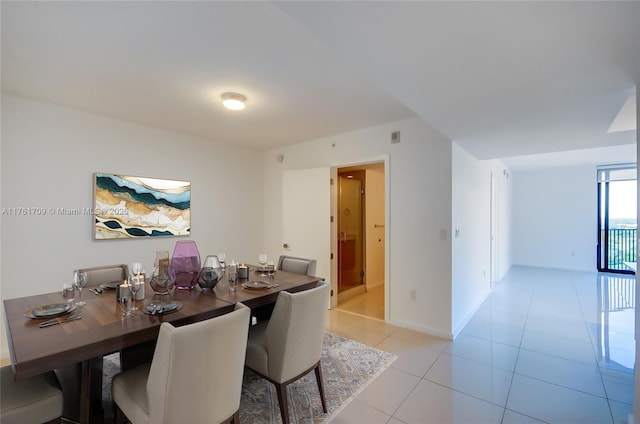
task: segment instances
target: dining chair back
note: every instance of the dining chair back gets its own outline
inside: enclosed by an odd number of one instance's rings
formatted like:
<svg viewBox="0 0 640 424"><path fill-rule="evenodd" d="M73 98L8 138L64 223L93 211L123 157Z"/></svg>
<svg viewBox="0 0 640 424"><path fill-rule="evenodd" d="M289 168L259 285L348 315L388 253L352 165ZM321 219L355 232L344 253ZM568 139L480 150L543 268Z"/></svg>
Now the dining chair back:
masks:
<svg viewBox="0 0 640 424"><path fill-rule="evenodd" d="M37 424L59 422L63 411L63 394L54 373L50 372L23 380L15 381L11 365L0 368L0 424Z"/></svg>
<svg viewBox="0 0 640 424"><path fill-rule="evenodd" d="M87 287L95 287L104 284L118 282L122 283L124 279L129 279L129 270L127 264L118 264L114 265L100 266L79 269L87 273Z"/></svg>
<svg viewBox="0 0 640 424"><path fill-rule="evenodd" d="M281 255L279 258L276 270L281 270L289 272L311 276L315 275L317 260Z"/></svg>
<svg viewBox="0 0 640 424"><path fill-rule="evenodd" d="M270 319L250 328L245 365L275 385L283 423L289 423L287 392L287 385L297 380L314 369L323 409L326 413L326 407L320 361L322 350L330 287L328 283L321 280L315 288L296 293L280 292Z"/></svg>
<svg viewBox="0 0 640 424"><path fill-rule="evenodd" d="M230 421L239 423L239 409L243 376L244 354L246 348L250 309L238 302L233 312L215 318L178 327L165 322L161 326L152 362L123 372L115 376L112 383L112 392L116 422L123 422L126 416L131 423L175 423L208 424Z"/></svg>

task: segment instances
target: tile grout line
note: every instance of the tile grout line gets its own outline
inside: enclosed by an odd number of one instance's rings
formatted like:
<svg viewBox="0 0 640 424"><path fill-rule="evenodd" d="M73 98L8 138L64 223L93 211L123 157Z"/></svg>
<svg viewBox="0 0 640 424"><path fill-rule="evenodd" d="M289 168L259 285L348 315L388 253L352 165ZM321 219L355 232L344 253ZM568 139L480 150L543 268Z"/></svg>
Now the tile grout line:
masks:
<svg viewBox="0 0 640 424"><path fill-rule="evenodd" d="M513 383L515 378L517 368L525 332L529 321L529 317L534 296L537 288L533 287L530 295L525 322L523 327L519 345L517 347L517 351L515 360L514 364L514 368L505 401L505 405L502 416L501 423L503 423L506 415L507 408L513 387ZM518 411L514 411L510 409L509 410L514 412L519 413Z"/></svg>

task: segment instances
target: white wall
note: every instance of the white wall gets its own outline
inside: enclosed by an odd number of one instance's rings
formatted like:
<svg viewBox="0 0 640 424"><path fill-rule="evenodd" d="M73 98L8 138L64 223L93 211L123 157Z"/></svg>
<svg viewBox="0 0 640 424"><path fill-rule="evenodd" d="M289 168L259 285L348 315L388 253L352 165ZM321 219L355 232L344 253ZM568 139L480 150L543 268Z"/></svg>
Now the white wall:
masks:
<svg viewBox="0 0 640 424"><path fill-rule="evenodd" d="M252 261L256 258L262 246L263 210L262 193L263 157L262 152L109 118L59 106L2 94L1 207L86 208L93 207L93 172L104 172L192 181L192 233L189 239L196 241L202 257L225 250L228 259ZM151 272L155 251L161 249L172 251L176 241L186 238L159 238L136 240L93 241L92 216L67 216L55 215L13 216L5 214L2 218L1 261L0 287L2 299L55 291L71 278L73 268L142 260L147 271ZM5 329L2 323L2 356L7 357Z"/></svg>
<svg viewBox="0 0 640 424"><path fill-rule="evenodd" d="M561 168L551 168L532 171L518 171L512 173L513 185L513 236L513 263L519 265L586 271L596 271L597 215L596 166L590 165Z"/></svg>
<svg viewBox="0 0 640 424"><path fill-rule="evenodd" d="M390 185L387 194L389 200L387 245L389 256L387 286L389 322L395 324L451 338L451 246L450 235L451 213L451 142L420 119L415 118L267 151L264 161L265 172L264 189L268 196L265 206L265 242L269 255L276 256L281 253L282 237L281 183L283 171L287 169L344 166L379 160L380 155L389 154L388 180ZM390 133L397 130L401 131L401 143L390 145ZM276 160L277 154L283 154L284 160L281 164ZM414 301L410 295L413 289L417 295ZM318 263L319 270L327 265ZM441 239L441 231L446 235L445 239Z"/></svg>
<svg viewBox="0 0 640 424"><path fill-rule="evenodd" d="M500 280L511 266L509 253L511 229L510 222L510 184L504 173L506 169L500 160L479 161L458 145L453 142L452 167L452 228L454 232L452 246L452 324L454 336L458 334L484 300L490 294L491 286L490 277L491 257L490 236L491 212L490 197L492 172L496 177L497 206L496 217L497 224L496 238L498 254L498 266L497 275Z"/></svg>
<svg viewBox="0 0 640 424"><path fill-rule="evenodd" d="M385 207L385 190L384 165L379 165L365 170L366 180L365 232L366 246L366 256L365 260L366 266L366 285L367 289L371 288L384 283L384 279L385 227L376 227L376 225L384 225L385 221L384 211Z"/></svg>

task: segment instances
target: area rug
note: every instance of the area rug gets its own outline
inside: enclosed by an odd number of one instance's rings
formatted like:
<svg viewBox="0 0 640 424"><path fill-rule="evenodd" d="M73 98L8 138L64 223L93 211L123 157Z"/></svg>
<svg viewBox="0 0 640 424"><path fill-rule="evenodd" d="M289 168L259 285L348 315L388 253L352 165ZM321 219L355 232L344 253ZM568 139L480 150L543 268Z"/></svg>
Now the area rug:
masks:
<svg viewBox="0 0 640 424"><path fill-rule="evenodd" d="M391 354L331 333L325 333L324 343L321 361L328 413L323 413L314 373L313 372L288 386L290 419L292 423L317 424L328 420L337 414L359 393L387 368L397 357ZM245 369L240 410L240 419L243 424L252 424L281 423L280 411L274 386L249 370ZM110 388L112 377L120 370L118 353L105 357L104 365L103 398L107 420L111 415L111 399Z"/></svg>

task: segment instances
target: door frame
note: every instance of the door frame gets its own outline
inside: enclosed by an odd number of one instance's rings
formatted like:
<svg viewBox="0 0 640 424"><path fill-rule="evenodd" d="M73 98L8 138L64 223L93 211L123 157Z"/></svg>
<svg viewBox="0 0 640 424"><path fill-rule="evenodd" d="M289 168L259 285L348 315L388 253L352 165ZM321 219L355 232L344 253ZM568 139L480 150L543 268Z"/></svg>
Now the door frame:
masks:
<svg viewBox="0 0 640 424"><path fill-rule="evenodd" d="M630 166L626 164L614 165L598 167L597 190L597 242L596 247L597 251L596 260L596 264L598 272L603 272L621 274L636 274L636 272L626 269L621 269L611 268L609 262L610 234L610 203L611 183L623 180L611 180L607 177L604 181L600 177L600 172L608 170L621 170L635 168L637 173L637 166ZM637 243L638 237L636 232L636 239L632 242ZM636 247L636 257L637 255L637 245ZM638 218L636 215L636 223Z"/></svg>
<svg viewBox="0 0 640 424"><path fill-rule="evenodd" d="M497 284L498 270L499 264L497 242L498 244L497 231L497 214L498 204L497 181L495 174L491 171L490 182L490 264L489 271L490 287L493 288Z"/></svg>
<svg viewBox="0 0 640 424"><path fill-rule="evenodd" d="M367 238L366 233L366 204L365 200L366 194L366 174L364 170L359 169L355 171L347 171L362 174L358 178L354 177L351 181L355 180L360 183L359 208L359 235L360 243L359 254L360 258L359 269L360 273L359 278L359 284L352 287L353 288L362 286L367 290L366 273L367 266L366 261ZM338 289L340 289L341 279L345 276L340 271L341 260L340 251L340 231L337 231L338 239L337 259L336 264L338 271ZM337 187L338 193L344 194L344 186L345 182L340 178L348 179L340 176L345 173L344 169L350 168L338 167ZM341 210L343 206L340 194L337 197L337 211ZM341 222L344 218L338 213L336 216L336 225L340 228Z"/></svg>
<svg viewBox="0 0 640 424"><path fill-rule="evenodd" d="M386 154L333 165L331 168L331 176L333 183L331 186L331 247L332 251L331 272L332 289L335 295L331 297L331 309L337 306L338 293L337 280L338 275L337 256L338 249L337 240L337 217L338 212L337 205L338 201L337 182L338 169L353 166L366 165L376 163L384 163L385 209L385 226L384 230L385 238L385 274L384 278L385 302L385 321L389 321L391 314L391 290L390 254L390 177L390 156Z"/></svg>

